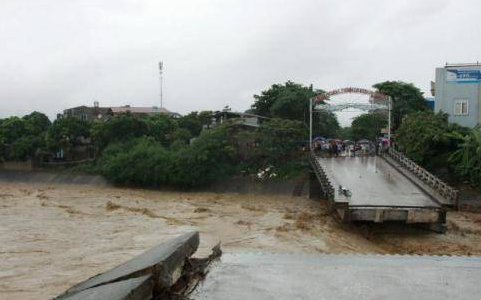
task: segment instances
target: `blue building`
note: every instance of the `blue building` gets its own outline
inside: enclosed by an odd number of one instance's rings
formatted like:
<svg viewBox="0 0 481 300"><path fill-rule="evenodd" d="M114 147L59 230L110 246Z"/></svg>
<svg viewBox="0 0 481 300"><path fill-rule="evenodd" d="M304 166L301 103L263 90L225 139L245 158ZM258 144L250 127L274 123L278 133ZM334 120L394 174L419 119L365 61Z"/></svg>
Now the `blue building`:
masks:
<svg viewBox="0 0 481 300"><path fill-rule="evenodd" d="M426 97L425 99L425 103L428 108L432 111L434 111L435 107L435 98L433 97Z"/></svg>
<svg viewBox="0 0 481 300"><path fill-rule="evenodd" d="M435 113L441 111L449 115L449 121L463 126L474 127L481 121L481 64L476 63L474 64L448 64L444 67L440 68L436 68L436 76L433 94L436 100L434 109Z"/></svg>

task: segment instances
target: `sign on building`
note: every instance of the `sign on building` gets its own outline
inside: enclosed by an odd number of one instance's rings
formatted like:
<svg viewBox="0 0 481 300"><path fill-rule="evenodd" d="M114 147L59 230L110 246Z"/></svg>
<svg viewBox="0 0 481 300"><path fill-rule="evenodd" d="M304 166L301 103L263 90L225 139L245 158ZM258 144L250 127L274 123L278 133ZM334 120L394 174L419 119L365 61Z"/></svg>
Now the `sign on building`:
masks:
<svg viewBox="0 0 481 300"><path fill-rule="evenodd" d="M481 70L458 69L447 69L446 78L446 82L449 83L479 83L481 80Z"/></svg>

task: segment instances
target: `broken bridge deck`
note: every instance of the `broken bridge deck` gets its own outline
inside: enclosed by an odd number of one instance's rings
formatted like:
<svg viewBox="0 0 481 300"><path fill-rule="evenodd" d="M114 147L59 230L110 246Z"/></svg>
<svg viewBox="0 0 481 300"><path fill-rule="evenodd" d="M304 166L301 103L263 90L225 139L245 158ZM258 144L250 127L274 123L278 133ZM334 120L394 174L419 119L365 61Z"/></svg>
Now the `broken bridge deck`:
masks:
<svg viewBox="0 0 481 300"><path fill-rule="evenodd" d="M314 156L313 161L314 171L325 196L330 200L333 210L337 211L341 218L345 221L372 221L376 222L393 221L401 221L409 223L419 223L444 224L446 211L436 199L402 172L395 166L382 157L378 156L354 157L339 157L325 158ZM347 189L348 193L343 192L340 187Z"/></svg>
<svg viewBox="0 0 481 300"><path fill-rule="evenodd" d="M208 299L212 300L225 299L240 300L275 299L279 300L292 299L319 300L324 299L337 300L360 299L388 299L395 300L418 299L428 300L451 299L479 299L481 288L479 281L481 274L481 257L417 256L369 255L343 254L299 254L229 253L223 255L220 262L214 265L204 280L190 297L195 300Z"/></svg>

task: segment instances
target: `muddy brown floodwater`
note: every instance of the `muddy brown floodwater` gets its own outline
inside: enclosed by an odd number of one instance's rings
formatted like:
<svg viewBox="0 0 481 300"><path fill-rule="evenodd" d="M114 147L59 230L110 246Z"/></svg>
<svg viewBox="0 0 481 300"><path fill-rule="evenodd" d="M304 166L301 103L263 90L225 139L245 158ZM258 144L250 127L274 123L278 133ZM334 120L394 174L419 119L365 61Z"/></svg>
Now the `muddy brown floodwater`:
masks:
<svg viewBox="0 0 481 300"><path fill-rule="evenodd" d="M189 230L198 230L201 234L200 253L205 253L220 240L224 251L285 252L374 253L481 255L481 215L453 212L448 213L448 234L440 234L399 225L340 224L328 215L324 204L306 198L274 195L242 195L231 193L206 193L168 192L100 187L94 186L50 185L2 184L0 188L0 299L10 300L49 299L75 284L125 261L168 238Z"/></svg>

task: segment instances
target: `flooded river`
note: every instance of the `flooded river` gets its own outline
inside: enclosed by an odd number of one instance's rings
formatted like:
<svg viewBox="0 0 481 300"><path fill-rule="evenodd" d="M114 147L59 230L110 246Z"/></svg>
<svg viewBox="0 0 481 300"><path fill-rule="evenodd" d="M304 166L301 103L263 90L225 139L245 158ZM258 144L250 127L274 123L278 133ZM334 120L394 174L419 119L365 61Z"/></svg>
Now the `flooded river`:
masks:
<svg viewBox="0 0 481 300"><path fill-rule="evenodd" d="M234 193L186 192L170 192L102 187L97 186L2 184L0 188L0 299L48 299L60 293L72 285L123 262L170 237L186 231L197 230L201 233L200 253L205 253L220 240L225 252L277 252L300 253L308 252L349 253L453 254L460 255L481 254L481 215L454 212L448 214L448 234L438 234L419 229L396 225L340 224L328 215L324 204L302 197L271 195L242 195Z"/></svg>

